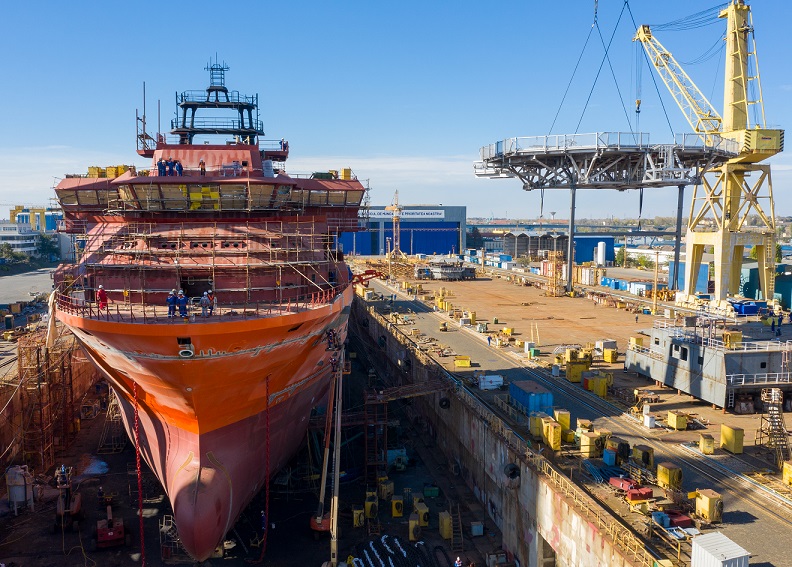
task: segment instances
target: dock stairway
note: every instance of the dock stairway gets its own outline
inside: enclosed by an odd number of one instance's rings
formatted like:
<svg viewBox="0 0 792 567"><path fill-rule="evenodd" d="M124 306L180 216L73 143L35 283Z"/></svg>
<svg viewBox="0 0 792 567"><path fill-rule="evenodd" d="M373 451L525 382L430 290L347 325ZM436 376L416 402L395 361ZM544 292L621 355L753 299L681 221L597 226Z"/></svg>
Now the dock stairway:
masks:
<svg viewBox="0 0 792 567"><path fill-rule="evenodd" d="M107 411L104 426L99 443L97 451L100 454L109 454L118 453L122 451L126 445L127 437L123 425L121 417L121 411L118 399L113 389L110 388L108 398L109 396Z"/></svg>
<svg viewBox="0 0 792 567"><path fill-rule="evenodd" d="M459 505L457 503L452 513L452 532L451 547L453 551L464 551L464 544L462 524L462 518Z"/></svg>
<svg viewBox="0 0 792 567"><path fill-rule="evenodd" d="M764 388L761 392L761 397L766 413L762 414L760 425L756 435L756 444L763 445L776 452L776 463L780 470L785 460L790 460L789 436L786 427L783 412L783 395L780 388Z"/></svg>

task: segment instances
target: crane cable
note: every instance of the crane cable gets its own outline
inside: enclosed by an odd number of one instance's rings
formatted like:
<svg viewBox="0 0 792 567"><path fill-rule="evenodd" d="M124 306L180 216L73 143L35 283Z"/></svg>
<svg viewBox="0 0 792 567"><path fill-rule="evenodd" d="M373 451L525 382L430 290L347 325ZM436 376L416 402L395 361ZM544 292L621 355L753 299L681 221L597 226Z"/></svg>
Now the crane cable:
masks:
<svg viewBox="0 0 792 567"><path fill-rule="evenodd" d="M602 43L605 49L605 53L599 67L582 112L574 133L577 134L591 98L603 66L606 60L610 61L608 57L609 50L611 46L617 30L625 8L628 4L627 0L622 4L622 9L615 25L607 46L606 47L596 18L594 25L597 29ZM624 106L622 100L622 106ZM628 123L630 122L628 117Z"/></svg>
<svg viewBox="0 0 792 567"><path fill-rule="evenodd" d="M650 73L658 98L671 134L673 137L674 131L669 116L659 89L655 75L655 73ZM628 2L626 2L627 9L630 15L631 21L634 27L637 29L637 25ZM649 67L652 66L646 53L642 48L644 59Z"/></svg>
<svg viewBox="0 0 792 567"><path fill-rule="evenodd" d="M597 0L595 0L594 21L591 26L588 34L573 71L552 123L548 131L549 136L552 132L561 110L571 86L573 80L577 71L597 21Z"/></svg>

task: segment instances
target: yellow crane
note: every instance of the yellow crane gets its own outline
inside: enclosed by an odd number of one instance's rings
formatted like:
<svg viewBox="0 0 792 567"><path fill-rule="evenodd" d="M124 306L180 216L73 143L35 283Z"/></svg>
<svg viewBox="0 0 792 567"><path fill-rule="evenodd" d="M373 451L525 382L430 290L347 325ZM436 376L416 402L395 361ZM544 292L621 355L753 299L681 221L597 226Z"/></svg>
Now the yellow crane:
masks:
<svg viewBox="0 0 792 567"><path fill-rule="evenodd" d="M726 297L738 294L743 256L745 246L756 246L761 290L764 298L773 302L775 271L775 217L770 166L761 162L783 150L784 130L766 128L764 110L750 7L742 0L733 0L717 15L727 21L723 114L719 114L673 57L652 34L649 26L641 25L633 40L641 42L652 64L666 85L694 131L699 134L705 145L731 149L736 155L714 170L714 182L704 177L694 190L686 237L685 292L677 295L677 304L690 306L696 304L695 286L705 248L711 247L714 253L715 289L710 305L717 310L731 311ZM754 213L762 221L758 230L747 230L746 220ZM751 125L748 109L757 104L760 118ZM755 85L756 99L749 100L750 84Z"/></svg>

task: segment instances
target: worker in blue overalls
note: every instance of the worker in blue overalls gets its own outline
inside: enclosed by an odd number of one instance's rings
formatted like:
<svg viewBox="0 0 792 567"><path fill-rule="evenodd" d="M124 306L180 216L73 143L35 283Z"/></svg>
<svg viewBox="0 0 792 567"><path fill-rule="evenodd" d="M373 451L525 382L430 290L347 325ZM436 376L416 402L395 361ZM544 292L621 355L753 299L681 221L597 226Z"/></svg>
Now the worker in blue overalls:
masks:
<svg viewBox="0 0 792 567"><path fill-rule="evenodd" d="M174 289L169 292L166 302L168 307L168 317L175 317L177 301L176 290Z"/></svg>
<svg viewBox="0 0 792 567"><path fill-rule="evenodd" d="M183 290L179 290L177 299L177 303L179 307L179 311L180 317L187 317L188 315L187 311L188 301L189 301L188 297L184 295Z"/></svg>

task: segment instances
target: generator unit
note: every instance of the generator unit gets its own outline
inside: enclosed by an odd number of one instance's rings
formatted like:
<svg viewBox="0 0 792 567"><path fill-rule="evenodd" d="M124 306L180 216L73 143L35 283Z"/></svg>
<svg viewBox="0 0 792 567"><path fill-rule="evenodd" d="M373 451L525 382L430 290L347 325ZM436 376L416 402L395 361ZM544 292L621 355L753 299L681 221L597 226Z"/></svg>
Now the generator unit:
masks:
<svg viewBox="0 0 792 567"><path fill-rule="evenodd" d="M391 509L393 518L398 518L403 517L404 511L404 502L402 497L398 497L394 496L391 500Z"/></svg>
<svg viewBox="0 0 792 567"><path fill-rule="evenodd" d="M419 520L419 526L424 527L428 527L429 523L429 511L428 506L422 502L415 505L415 510Z"/></svg>
<svg viewBox="0 0 792 567"><path fill-rule="evenodd" d="M372 519L376 517L378 512L378 501L376 492L371 491L367 491L366 498L364 503L365 515L367 519Z"/></svg>
<svg viewBox="0 0 792 567"><path fill-rule="evenodd" d="M414 513L410 515L408 523L408 531L409 541L414 542L419 540L421 536L421 528L419 524L419 519L418 514Z"/></svg>
<svg viewBox="0 0 792 567"><path fill-rule="evenodd" d="M353 509L353 527L363 527L365 524L365 520L366 518L364 509Z"/></svg>

